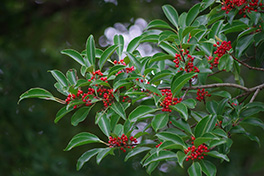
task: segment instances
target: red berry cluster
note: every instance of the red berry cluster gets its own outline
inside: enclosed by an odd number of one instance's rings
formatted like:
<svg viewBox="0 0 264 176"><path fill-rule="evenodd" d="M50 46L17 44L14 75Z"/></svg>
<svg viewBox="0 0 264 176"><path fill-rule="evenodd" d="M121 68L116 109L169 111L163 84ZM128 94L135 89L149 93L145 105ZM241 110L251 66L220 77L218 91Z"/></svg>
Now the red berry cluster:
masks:
<svg viewBox="0 0 264 176"><path fill-rule="evenodd" d="M204 144L202 144L197 147L194 146L196 145L192 145L192 146L187 148L187 149L184 150L185 154L189 154L186 159L186 161L189 161L191 158L191 160L200 159L198 160L204 159L204 157L206 154L206 152L210 152L209 151L206 145ZM192 144L194 144L195 137L192 136L191 138L192 142Z"/></svg>
<svg viewBox="0 0 264 176"><path fill-rule="evenodd" d="M214 125L217 126L221 127L222 123L222 121L220 121Z"/></svg>
<svg viewBox="0 0 264 176"><path fill-rule="evenodd" d="M98 71L92 72L92 76L93 75L90 79L87 80L90 82L93 80L95 80L99 79L106 82L107 84L108 80L107 82L107 77L100 77L104 75L103 74L100 70L96 70Z"/></svg>
<svg viewBox="0 0 264 176"><path fill-rule="evenodd" d="M97 94L98 94L100 98L103 98L103 103L105 108L106 106L106 109L109 105L110 107L114 98L113 91L113 89L108 89L103 87L99 87L97 90Z"/></svg>
<svg viewBox="0 0 264 176"><path fill-rule="evenodd" d="M165 97L161 103L161 104L159 105L163 107L162 111L165 112L171 112L171 109L168 107L171 105L176 105L176 104L181 102L182 100L182 98L178 98L180 99L173 97L173 96L170 89L162 89L161 92L162 92L162 96L166 96Z"/></svg>
<svg viewBox="0 0 264 176"><path fill-rule="evenodd" d="M225 54L232 48L231 43L231 41L224 41L220 44L222 45L218 45L221 43L217 42L218 43L213 45L213 46L218 48L217 49L214 53L215 54L217 54L220 59L224 54Z"/></svg>
<svg viewBox="0 0 264 176"><path fill-rule="evenodd" d="M200 90L202 89L198 89L196 95L197 95L196 99L201 102L203 100L205 100L205 96L206 96L210 97L212 95L207 92L209 91L205 91L205 89Z"/></svg>
<svg viewBox="0 0 264 176"><path fill-rule="evenodd" d="M259 2L259 0L226 0L222 2L222 10L226 11L226 14L228 14L231 10L235 8L239 8L239 14L242 14L246 12L251 13L249 12L254 11L256 12L261 9L263 10L264 8L263 3ZM246 17L246 15L243 16Z"/></svg>
<svg viewBox="0 0 264 176"><path fill-rule="evenodd" d="M92 105L91 100L89 100L89 95L94 95L95 91L93 88L88 88L88 92L83 94L82 97L82 101L85 102L85 105L88 106Z"/></svg>
<svg viewBox="0 0 264 176"><path fill-rule="evenodd" d="M132 136L131 136L128 141L128 137L124 134L123 133L121 137L116 137L118 138L110 136L109 139L108 144L109 142L109 147L113 148L114 147L120 147L120 149L124 152L126 152L125 148L131 148L133 149L137 143L138 142L137 139Z"/></svg>
<svg viewBox="0 0 264 176"><path fill-rule="evenodd" d="M128 96L124 96L122 100L122 102L128 101L129 103L129 97Z"/></svg>
<svg viewBox="0 0 264 176"><path fill-rule="evenodd" d="M163 143L161 142L155 146L157 148Z"/></svg>
<svg viewBox="0 0 264 176"><path fill-rule="evenodd" d="M183 69L184 68L180 68L180 70L184 70L185 72L193 72L191 71L198 72L199 74L199 69L195 66L193 65L194 57L192 57L189 53L188 55L189 51L188 50L184 50L186 51L182 53L183 56L187 55L186 62L184 60L181 55L182 54L177 54L176 52L175 57L176 58L172 61L175 63L175 67L178 68L179 68L180 61L184 61L185 63L185 68Z"/></svg>
<svg viewBox="0 0 264 176"><path fill-rule="evenodd" d="M70 102L71 101L75 99L77 98L75 97L79 97L83 92L82 90L78 90L77 94L76 95L74 94L69 94L65 100L65 101L68 105ZM75 110L77 107L77 105L75 105L74 108Z"/></svg>
<svg viewBox="0 0 264 176"><path fill-rule="evenodd" d="M114 60L114 64L121 64L125 66L126 66L126 64L122 58L120 61Z"/></svg>

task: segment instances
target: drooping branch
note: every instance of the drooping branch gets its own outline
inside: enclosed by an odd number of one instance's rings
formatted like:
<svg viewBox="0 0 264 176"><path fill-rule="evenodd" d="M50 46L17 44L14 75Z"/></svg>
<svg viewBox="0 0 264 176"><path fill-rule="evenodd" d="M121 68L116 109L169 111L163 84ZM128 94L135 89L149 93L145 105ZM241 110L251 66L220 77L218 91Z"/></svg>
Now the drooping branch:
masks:
<svg viewBox="0 0 264 176"><path fill-rule="evenodd" d="M238 84L230 83L218 83L214 84L210 84L206 85L194 86L186 88L183 88L183 90L190 89L188 90L193 90L206 88L210 88L223 87L232 87L237 88L243 90L247 92L249 91L249 88L242 86Z"/></svg>
<svg viewBox="0 0 264 176"><path fill-rule="evenodd" d="M235 60L246 67L253 70L264 71L264 69L262 68L257 67L253 67L249 65L244 62L239 60L233 56L231 55L234 60Z"/></svg>

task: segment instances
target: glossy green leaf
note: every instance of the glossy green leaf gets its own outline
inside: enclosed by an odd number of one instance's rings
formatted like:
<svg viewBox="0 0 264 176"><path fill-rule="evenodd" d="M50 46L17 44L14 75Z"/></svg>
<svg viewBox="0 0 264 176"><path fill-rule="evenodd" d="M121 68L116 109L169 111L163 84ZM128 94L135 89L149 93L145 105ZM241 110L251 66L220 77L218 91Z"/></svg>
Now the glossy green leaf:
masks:
<svg viewBox="0 0 264 176"><path fill-rule="evenodd" d="M254 35L249 35L247 36L241 37L237 42L237 44L235 50L235 54L237 58L239 58L243 55L241 54L244 54L247 48L251 45L254 40Z"/></svg>
<svg viewBox="0 0 264 176"><path fill-rule="evenodd" d="M186 18L186 25L189 26L190 26L199 13L200 4L199 3L195 5L188 11Z"/></svg>
<svg viewBox="0 0 264 176"><path fill-rule="evenodd" d="M88 67L84 62L83 58L80 53L74 50L70 49L66 49L66 50L61 51L61 53L69 56L74 60L83 66L87 66Z"/></svg>
<svg viewBox="0 0 264 176"><path fill-rule="evenodd" d="M151 124L154 130L157 132L157 130L158 130L166 126L168 122L168 114L164 113L156 115L155 115L151 122Z"/></svg>
<svg viewBox="0 0 264 176"><path fill-rule="evenodd" d="M142 36L137 36L139 37L136 37L132 40L130 42L127 47L127 50L125 50L129 53L132 53L139 45L142 38Z"/></svg>
<svg viewBox="0 0 264 176"><path fill-rule="evenodd" d="M184 142L180 136L174 133L168 132L161 132L155 135L161 140L170 141L174 142L174 143L179 145L183 147L184 149L185 147L186 146Z"/></svg>
<svg viewBox="0 0 264 176"><path fill-rule="evenodd" d="M109 46L103 53L99 61L99 65L100 71L109 57L110 59L110 57L118 47L118 45L111 45L113 46Z"/></svg>
<svg viewBox="0 0 264 176"><path fill-rule="evenodd" d="M208 36L210 37L208 38L213 38L214 40L215 36L219 37L220 32L223 27L223 22L225 21L222 20L220 20L218 21L212 25L211 29Z"/></svg>
<svg viewBox="0 0 264 176"><path fill-rule="evenodd" d="M99 164L102 160L102 159L108 155L108 154L112 154L113 156L114 152L113 154L114 148L107 147L109 148L105 148L99 151L98 155L96 157L96 163Z"/></svg>
<svg viewBox="0 0 264 176"><path fill-rule="evenodd" d="M174 58L174 56L163 54L165 55L161 55L155 56L155 55L150 59L149 63L155 62L158 61L169 60L173 60Z"/></svg>
<svg viewBox="0 0 264 176"><path fill-rule="evenodd" d="M122 35L115 35L114 38L114 44L119 46L117 50L117 53L120 59L121 59L121 57L123 52L124 44L124 39Z"/></svg>
<svg viewBox="0 0 264 176"><path fill-rule="evenodd" d="M191 134L192 134L192 132L190 126L186 121L181 119L177 119L177 120L173 118L174 119L171 119L172 124L178 128L182 130L184 130L184 132Z"/></svg>
<svg viewBox="0 0 264 176"><path fill-rule="evenodd" d="M233 59L231 55L230 54L226 54L222 56L219 61L218 68L220 70L226 70L228 72L232 70L233 66Z"/></svg>
<svg viewBox="0 0 264 176"><path fill-rule="evenodd" d="M198 163L200 163L202 170L207 176L215 176L217 171L216 168L216 166L214 164L207 160L202 160Z"/></svg>
<svg viewBox="0 0 264 176"><path fill-rule="evenodd" d="M152 21L148 24L147 29L154 28L158 28L169 29L173 30L172 26L171 28L169 24L162 20L159 20L157 19Z"/></svg>
<svg viewBox="0 0 264 176"><path fill-rule="evenodd" d="M165 41L164 41L160 43L159 46L161 48L169 54L174 57L176 53L180 53L175 49L177 48L174 47L169 43Z"/></svg>
<svg viewBox="0 0 264 176"><path fill-rule="evenodd" d="M108 137L110 136L111 130L110 120L109 119L106 115L105 113L99 120L98 123L98 125L102 132Z"/></svg>
<svg viewBox="0 0 264 176"><path fill-rule="evenodd" d="M209 151L211 152L207 152L207 155L217 158L225 160L228 162L229 162L229 157L228 159L227 155L220 153L216 151Z"/></svg>
<svg viewBox="0 0 264 176"><path fill-rule="evenodd" d="M178 21L179 23L180 28L183 28L183 30L186 26L186 20L187 14L188 13L185 12L181 13L181 14Z"/></svg>
<svg viewBox="0 0 264 176"><path fill-rule="evenodd" d="M111 105L111 109L115 112L121 117L125 120L126 120L126 115L125 110L122 105L118 102L115 102Z"/></svg>
<svg viewBox="0 0 264 176"><path fill-rule="evenodd" d="M146 171L150 176L151 174L159 164L161 162L153 162L147 166L147 167Z"/></svg>
<svg viewBox="0 0 264 176"><path fill-rule="evenodd" d="M68 113L72 111L73 109L74 111L73 107L72 107L68 109L67 108L65 105L64 107L59 110L56 115L56 117L54 121L54 123L56 123L63 117Z"/></svg>
<svg viewBox="0 0 264 176"><path fill-rule="evenodd" d="M142 65L138 59L133 55L127 52L126 53L130 61L131 62L132 62L134 66L135 66L138 71L141 71L142 67Z"/></svg>
<svg viewBox="0 0 264 176"><path fill-rule="evenodd" d="M144 84L144 88L147 90L157 94L161 96L162 96L161 91L156 87L149 85L151 84L146 84L145 86Z"/></svg>
<svg viewBox="0 0 264 176"><path fill-rule="evenodd" d="M226 34L231 33L243 31L248 28L248 27L249 26L244 23L238 20L235 20L231 23L233 24L227 24L222 28L222 32Z"/></svg>
<svg viewBox="0 0 264 176"><path fill-rule="evenodd" d="M128 87L128 90L133 84L133 83L126 80L118 80L118 81L114 83L113 88L113 92L114 92L119 88L125 86L123 87Z"/></svg>
<svg viewBox="0 0 264 176"><path fill-rule="evenodd" d="M123 65L121 65L117 64L119 65L114 65L114 66L110 68L109 73L107 76L108 78L113 75L115 74L121 70L127 67Z"/></svg>
<svg viewBox="0 0 264 176"><path fill-rule="evenodd" d="M231 98L231 94L229 92L225 91L216 91L218 92L214 92L210 94L214 96L219 96L227 98Z"/></svg>
<svg viewBox="0 0 264 176"><path fill-rule="evenodd" d="M180 151L179 150L176 154L177 156L179 165L183 168L183 163L185 160L187 156L184 152Z"/></svg>
<svg viewBox="0 0 264 176"><path fill-rule="evenodd" d="M166 142L162 142L160 146L158 148L158 153L163 150L170 149L178 149L182 150L183 149L182 145L176 144L174 142L170 141L164 141Z"/></svg>
<svg viewBox="0 0 264 176"><path fill-rule="evenodd" d="M98 143L102 141L95 135L87 132L82 132L74 136L68 144L67 147L63 150L68 151L75 147L91 143Z"/></svg>
<svg viewBox="0 0 264 176"><path fill-rule="evenodd" d="M128 119L132 122L136 122L139 118L151 113L152 113L158 110L159 109L153 109L152 107L145 105L141 105L139 106L132 111L129 115Z"/></svg>
<svg viewBox="0 0 264 176"><path fill-rule="evenodd" d="M155 153L154 153L146 159L143 166L145 167L146 166L154 162L161 161L163 160L176 158L177 156L174 152L168 151L160 151L159 154Z"/></svg>
<svg viewBox="0 0 264 176"><path fill-rule="evenodd" d="M181 102L184 104L189 108L194 109L196 105L196 101L193 99L187 99Z"/></svg>
<svg viewBox="0 0 264 176"><path fill-rule="evenodd" d="M87 62L85 59L84 61L86 66L89 67L87 66L91 65L95 67L95 59L96 53L95 42L93 36L94 35L90 35L86 42L86 50L87 60L88 58ZM90 64L87 63L89 62Z"/></svg>
<svg viewBox="0 0 264 176"><path fill-rule="evenodd" d="M242 124L250 124L251 125L261 127L264 131L264 124L262 120L257 118L248 118L246 119L245 119L239 123Z"/></svg>
<svg viewBox="0 0 264 176"><path fill-rule="evenodd" d="M202 144L212 140L214 139L211 137L199 137L194 140L194 145L197 147Z"/></svg>
<svg viewBox="0 0 264 176"><path fill-rule="evenodd" d="M109 85L110 84L106 82L98 79L98 80L93 81L90 85L96 85L94 86L99 85L100 85L108 87L112 87Z"/></svg>
<svg viewBox="0 0 264 176"><path fill-rule="evenodd" d="M68 80L71 85L75 85L77 82L77 71L74 69L69 69L71 70L67 71L66 75Z"/></svg>
<svg viewBox="0 0 264 176"><path fill-rule="evenodd" d="M169 21L178 29L178 14L176 10L175 10L173 6L169 5L166 5L162 6L163 11Z"/></svg>
<svg viewBox="0 0 264 176"><path fill-rule="evenodd" d="M125 161L126 161L130 158L136 155L149 150L152 148L149 147L137 147L135 148L128 153L127 154L124 160Z"/></svg>
<svg viewBox="0 0 264 176"><path fill-rule="evenodd" d="M197 137L197 138L208 132L212 131L214 128L217 121L216 115L210 115L205 117L201 120L200 120L195 128L195 137Z"/></svg>
<svg viewBox="0 0 264 176"><path fill-rule="evenodd" d="M18 104L21 100L29 98L37 98L41 99L50 100L57 101L56 99L51 93L44 89L40 88L32 88L22 94L20 97L19 102L18 100Z"/></svg>
<svg viewBox="0 0 264 176"><path fill-rule="evenodd" d="M68 81L64 74L60 71L58 70L52 70L50 71L53 76L58 82L60 84L64 87L67 87L68 85Z"/></svg>
<svg viewBox="0 0 264 176"><path fill-rule="evenodd" d="M186 121L188 120L188 110L185 104L181 103L177 103L176 105L172 106L170 106L172 109L180 113L181 117Z"/></svg>
<svg viewBox="0 0 264 176"><path fill-rule="evenodd" d="M152 83L158 80L163 79L165 78L163 77L169 76L173 74L173 72L169 70L163 70L159 72L154 75L154 77L148 82Z"/></svg>
<svg viewBox="0 0 264 176"><path fill-rule="evenodd" d="M175 75L175 79L173 79L173 82L171 84L171 91L174 96L178 94L184 86L192 77L196 75L196 73L188 73L180 75L182 73L180 72Z"/></svg>
<svg viewBox="0 0 264 176"><path fill-rule="evenodd" d="M206 109L209 113L213 114L217 114L217 111L218 103L214 101L208 101L206 104Z"/></svg>
<svg viewBox="0 0 264 176"><path fill-rule="evenodd" d="M102 150L102 148L96 148L89 150L81 155L82 156L78 159L76 167L77 167L77 170L80 170L85 163L87 162L94 156Z"/></svg>
<svg viewBox="0 0 264 176"><path fill-rule="evenodd" d="M193 164L188 168L188 172L189 176L202 176L202 169L199 163L197 162L193 162Z"/></svg>

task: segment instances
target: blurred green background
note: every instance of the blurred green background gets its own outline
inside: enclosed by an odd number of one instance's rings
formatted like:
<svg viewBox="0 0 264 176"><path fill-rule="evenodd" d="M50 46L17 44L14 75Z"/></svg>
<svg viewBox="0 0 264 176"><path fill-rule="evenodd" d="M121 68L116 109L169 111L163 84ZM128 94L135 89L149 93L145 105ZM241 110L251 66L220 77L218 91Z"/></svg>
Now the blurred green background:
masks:
<svg viewBox="0 0 264 176"><path fill-rule="evenodd" d="M17 105L18 97L28 89L34 87L41 87L48 90L58 97L65 99L62 95L58 94L53 85L55 81L47 70L58 69L65 73L70 68L79 67L74 61L59 52L64 49L71 48L81 51L84 49L86 40L90 33L94 35L97 47L99 47L99 38L103 35L106 28L113 26L118 22L125 24L129 27L138 18L143 18L148 22L155 18L165 19L161 9L162 4L172 4L179 12L186 11L198 1L168 0L55 0L2 0L0 7L0 106L0 176L44 176L48 175L69 176L84 176L89 175L94 176L147 175L144 168L140 164L140 157L136 157L127 162L123 162L124 154L118 153L114 156L110 156L104 159L98 167L94 159L87 163L80 171L76 171L75 164L80 155L87 150L93 147L93 145L79 147L69 152L63 151L70 139L76 134L83 131L91 131L104 137L94 125L92 115L77 127L70 126L70 116L67 116L57 124L53 123L56 113L62 106L56 103L35 99L29 99ZM258 135L262 144L260 148L257 144L242 136L235 136L234 144L231 150L230 163L222 163L215 161L219 168L218 175L232 176L237 175L264 175L264 147L263 130L249 127L251 132ZM152 175L186 175L186 172L176 167L164 165L159 168L165 172L156 170ZM247 72L247 77L245 81L249 87L259 84L263 79L258 72ZM258 96L258 100L263 100L263 92Z"/></svg>

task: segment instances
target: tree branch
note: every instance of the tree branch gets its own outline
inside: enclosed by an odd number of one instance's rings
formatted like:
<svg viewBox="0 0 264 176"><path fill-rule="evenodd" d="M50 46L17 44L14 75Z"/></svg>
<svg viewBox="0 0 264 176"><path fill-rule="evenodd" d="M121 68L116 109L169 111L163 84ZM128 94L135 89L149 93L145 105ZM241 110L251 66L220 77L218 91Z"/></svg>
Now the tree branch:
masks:
<svg viewBox="0 0 264 176"><path fill-rule="evenodd" d="M257 67L253 67L249 65L244 62L239 60L233 56L231 55L234 60L236 60L236 61L250 69L261 71L264 71L264 69L262 68Z"/></svg>
<svg viewBox="0 0 264 176"><path fill-rule="evenodd" d="M253 102L260 90L261 89L257 89L251 99L250 102L251 104Z"/></svg>

